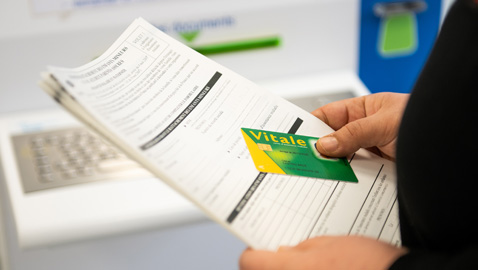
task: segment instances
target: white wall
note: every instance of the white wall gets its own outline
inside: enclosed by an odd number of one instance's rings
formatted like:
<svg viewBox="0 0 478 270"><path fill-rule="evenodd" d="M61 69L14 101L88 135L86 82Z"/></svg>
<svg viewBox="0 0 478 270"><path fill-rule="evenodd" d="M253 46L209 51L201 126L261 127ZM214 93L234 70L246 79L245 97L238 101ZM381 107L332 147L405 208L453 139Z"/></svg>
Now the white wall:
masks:
<svg viewBox="0 0 478 270"><path fill-rule="evenodd" d="M32 8L32 4L41 0L2 0L0 7L0 83L0 113L5 112L51 107L53 103L36 85L40 72L48 65L56 65L72 67L81 65L104 51L133 19L140 16L157 25L166 25L178 22L191 22L231 15L235 23L230 26L204 29L196 42L203 43L269 35L277 35L283 40L279 48L225 54L212 56L213 59L244 76L255 81L341 69L356 69L359 1L355 0L307 0L213 1L209 0L195 1L150 0L136 4L127 4L118 6L86 8L59 12L38 13ZM68 0L44 0L47 3ZM174 37L180 39L175 32L167 32Z"/></svg>

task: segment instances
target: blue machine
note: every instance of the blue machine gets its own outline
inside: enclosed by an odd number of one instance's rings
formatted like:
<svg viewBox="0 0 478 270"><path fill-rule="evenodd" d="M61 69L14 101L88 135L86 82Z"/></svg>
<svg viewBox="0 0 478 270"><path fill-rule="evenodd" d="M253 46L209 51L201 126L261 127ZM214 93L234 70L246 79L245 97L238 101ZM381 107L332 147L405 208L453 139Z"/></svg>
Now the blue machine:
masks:
<svg viewBox="0 0 478 270"><path fill-rule="evenodd" d="M420 0L414 1L361 0L361 19L359 61L359 76L366 86L373 92L389 91L406 93L410 92L435 40L439 27L442 1L431 0L425 1Z"/></svg>

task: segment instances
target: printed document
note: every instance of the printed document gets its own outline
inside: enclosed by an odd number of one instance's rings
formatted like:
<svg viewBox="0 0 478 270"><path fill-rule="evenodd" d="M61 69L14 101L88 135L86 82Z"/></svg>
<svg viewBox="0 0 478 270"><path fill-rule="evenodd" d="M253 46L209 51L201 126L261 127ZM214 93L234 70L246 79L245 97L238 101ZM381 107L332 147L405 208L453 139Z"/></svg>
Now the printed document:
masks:
<svg viewBox="0 0 478 270"><path fill-rule="evenodd" d="M363 149L348 158L359 183L260 172L256 169L241 132L241 128L256 129L317 137L327 135L333 130L314 116L189 48L168 36L144 20L140 18L134 21L112 46L102 55L93 61L77 68L49 67L40 85L66 109L173 188L196 204L213 220L222 225L253 248L272 250L284 245L294 245L308 238L321 235L363 235L400 245L394 164Z"/></svg>

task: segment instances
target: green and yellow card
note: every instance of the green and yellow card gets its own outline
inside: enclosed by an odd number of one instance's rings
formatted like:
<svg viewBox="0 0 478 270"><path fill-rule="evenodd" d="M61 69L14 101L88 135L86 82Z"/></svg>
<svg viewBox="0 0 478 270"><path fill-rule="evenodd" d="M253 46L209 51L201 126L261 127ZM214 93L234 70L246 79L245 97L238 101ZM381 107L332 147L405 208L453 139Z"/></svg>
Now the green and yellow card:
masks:
<svg viewBox="0 0 478 270"><path fill-rule="evenodd" d="M346 158L331 158L323 156L316 150L315 145L318 138L306 136L276 132L267 131L254 129L242 128L242 132L248 148L257 169L262 172L284 174L319 178L352 182L359 182Z"/></svg>

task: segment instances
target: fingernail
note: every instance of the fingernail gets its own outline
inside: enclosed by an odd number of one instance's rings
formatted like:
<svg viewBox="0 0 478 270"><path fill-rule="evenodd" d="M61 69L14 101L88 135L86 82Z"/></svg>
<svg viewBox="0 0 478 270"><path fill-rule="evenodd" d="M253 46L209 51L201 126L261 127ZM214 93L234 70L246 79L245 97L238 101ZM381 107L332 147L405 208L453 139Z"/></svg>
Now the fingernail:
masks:
<svg viewBox="0 0 478 270"><path fill-rule="evenodd" d="M319 139L319 142L323 149L324 149L328 152L331 153L337 150L338 146L338 142L336 138L332 136L328 137L324 137Z"/></svg>

